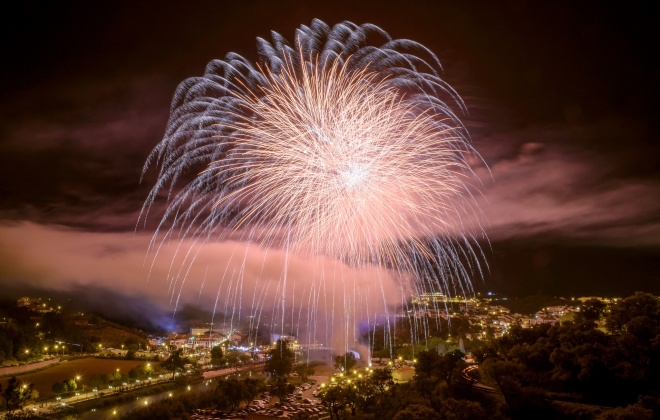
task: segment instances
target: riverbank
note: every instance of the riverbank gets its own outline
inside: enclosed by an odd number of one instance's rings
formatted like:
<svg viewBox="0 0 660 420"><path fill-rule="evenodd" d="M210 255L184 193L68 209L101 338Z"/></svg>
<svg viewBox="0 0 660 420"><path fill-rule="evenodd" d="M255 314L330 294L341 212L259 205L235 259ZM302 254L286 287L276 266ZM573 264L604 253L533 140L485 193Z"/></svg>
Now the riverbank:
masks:
<svg viewBox="0 0 660 420"><path fill-rule="evenodd" d="M143 381L138 384L109 388L101 391L89 391L66 397L58 398L41 399L25 406L23 410L34 414L42 418L56 418L60 419L69 414L74 415L71 419L79 418L77 413L83 413L99 408L101 409L112 404L121 405L141 396L157 394L177 387L182 384L188 384L187 379L178 380L173 382L164 376L148 381ZM198 379L201 383L201 377L191 377L191 379Z"/></svg>
<svg viewBox="0 0 660 420"><path fill-rule="evenodd" d="M172 381L162 382L136 389L131 389L87 400L66 405L59 409L54 410L51 414L45 418L71 419L79 419L84 417L99 418L95 413L100 413L104 411L118 412L117 407L134 403L145 398L165 394L169 394L173 391L178 390L182 390L194 383L200 383L203 381L199 378L194 378L189 381Z"/></svg>
<svg viewBox="0 0 660 420"><path fill-rule="evenodd" d="M46 400L56 396L52 389L52 385L56 382L79 377L81 386L78 391L83 393L86 389L90 391L92 387L88 385L83 387L92 376L103 374L110 374L117 371L118 368L121 373L127 373L134 367L142 365L146 363L145 361L135 360L126 360L91 357L85 357L68 360L60 360L59 362L37 370L21 374L16 376L21 383L32 383L39 394L38 402L42 403ZM0 378L0 386L5 387L11 377Z"/></svg>
<svg viewBox="0 0 660 420"><path fill-rule="evenodd" d="M250 375L250 372L255 373L255 369L262 370L264 364L258 364L243 367L239 369L233 368L207 372L203 376L199 375L177 378L177 380L159 384L162 388L158 386L129 391L119 394L73 404L64 411L60 410L49 418L61 418L67 420L94 420L115 419L145 405L153 404L161 400L206 391L221 377L236 375Z"/></svg>

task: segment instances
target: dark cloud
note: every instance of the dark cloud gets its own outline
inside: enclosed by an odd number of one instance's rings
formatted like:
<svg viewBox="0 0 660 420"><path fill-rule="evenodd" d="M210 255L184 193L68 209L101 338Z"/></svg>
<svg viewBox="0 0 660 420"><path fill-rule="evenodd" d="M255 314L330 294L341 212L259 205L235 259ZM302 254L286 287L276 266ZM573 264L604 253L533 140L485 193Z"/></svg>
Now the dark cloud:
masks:
<svg viewBox="0 0 660 420"><path fill-rule="evenodd" d="M632 137L635 123L618 124L607 121L590 125L572 126L540 126L496 134L480 141L478 148L489 163L489 172L484 168L478 169L482 179L486 179L481 207L486 214L490 235L493 239L519 237L542 234L551 234L557 237L623 246L646 246L659 247L658 234L660 227L659 177L642 177L637 174L625 174L630 152L625 143L640 141ZM592 146L594 137L606 140L618 138L622 141L616 150ZM494 181L487 180L490 175Z"/></svg>

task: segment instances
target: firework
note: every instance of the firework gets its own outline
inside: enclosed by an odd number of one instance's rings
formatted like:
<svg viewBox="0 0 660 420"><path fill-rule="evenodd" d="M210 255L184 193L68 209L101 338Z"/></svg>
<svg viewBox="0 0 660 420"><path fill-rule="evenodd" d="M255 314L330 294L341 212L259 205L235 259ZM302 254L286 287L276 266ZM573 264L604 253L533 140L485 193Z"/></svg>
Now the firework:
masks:
<svg viewBox="0 0 660 420"><path fill-rule="evenodd" d="M185 80L175 92L165 138L153 151L144 167L159 166L158 179L143 208L144 216L162 192L167 192L168 204L152 242L153 248L176 235L200 244L231 239L256 244L265 249L281 249L288 255L330 258L352 267L381 268L396 272L417 290L470 291L470 272L460 260L476 261L472 238L461 231L463 218L475 212L469 191L472 174L465 158L472 153L463 128L451 107L463 109L461 98L439 77L440 64L436 56L420 44L409 40L394 40L379 27L345 22L331 27L318 20L297 30L292 46L276 32L270 42L258 38L259 59L255 65L235 53L209 63L203 76ZM285 313L286 264L280 287L281 317Z"/></svg>

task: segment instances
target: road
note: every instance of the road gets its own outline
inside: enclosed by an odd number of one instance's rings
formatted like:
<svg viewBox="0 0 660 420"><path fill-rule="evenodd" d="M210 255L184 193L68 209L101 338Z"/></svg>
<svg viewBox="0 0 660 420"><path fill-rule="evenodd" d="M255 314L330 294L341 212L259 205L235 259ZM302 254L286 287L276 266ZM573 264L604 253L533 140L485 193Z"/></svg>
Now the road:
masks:
<svg viewBox="0 0 660 420"><path fill-rule="evenodd" d="M473 371L478 370L479 366L475 364L470 366L469 366L462 370L461 373L462 378L472 385L472 387L478 390L491 393L495 393L499 392L496 389L478 382L471 374Z"/></svg>
<svg viewBox="0 0 660 420"><path fill-rule="evenodd" d="M203 372L203 377L206 381L206 379L214 378L220 376L225 376L236 373L240 373L248 371L263 370L266 362L261 362L257 363L247 364L244 366L240 366L237 368L234 367L223 369Z"/></svg>

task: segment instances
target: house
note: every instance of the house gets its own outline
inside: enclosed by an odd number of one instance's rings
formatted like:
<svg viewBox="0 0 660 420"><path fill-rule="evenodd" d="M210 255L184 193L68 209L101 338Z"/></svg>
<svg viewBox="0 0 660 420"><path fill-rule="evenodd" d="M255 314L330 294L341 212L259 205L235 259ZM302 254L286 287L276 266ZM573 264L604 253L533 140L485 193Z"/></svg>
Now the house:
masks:
<svg viewBox="0 0 660 420"><path fill-rule="evenodd" d="M169 334L165 341L166 345L171 349L177 349L190 347L190 342L191 336L188 334L179 334L173 333Z"/></svg>
<svg viewBox="0 0 660 420"><path fill-rule="evenodd" d="M192 344L193 348L203 347L204 348L209 349L222 343L226 341L226 337L221 334L214 334L211 337L207 336L193 336L191 344Z"/></svg>
<svg viewBox="0 0 660 420"><path fill-rule="evenodd" d="M415 369L412 367L407 366L403 366L392 370L392 377L395 383L402 383L410 381L414 377Z"/></svg>

